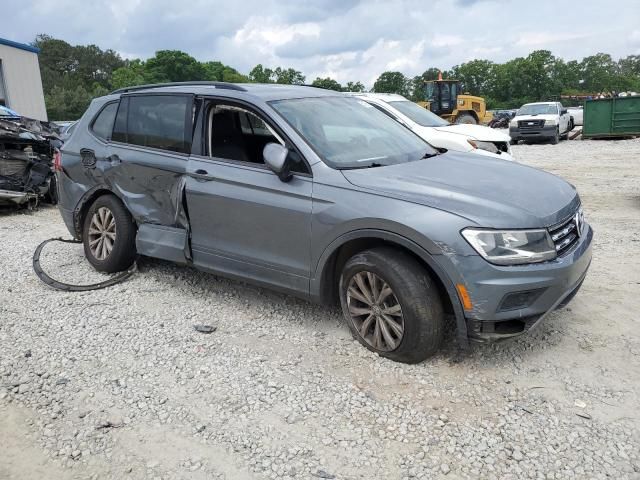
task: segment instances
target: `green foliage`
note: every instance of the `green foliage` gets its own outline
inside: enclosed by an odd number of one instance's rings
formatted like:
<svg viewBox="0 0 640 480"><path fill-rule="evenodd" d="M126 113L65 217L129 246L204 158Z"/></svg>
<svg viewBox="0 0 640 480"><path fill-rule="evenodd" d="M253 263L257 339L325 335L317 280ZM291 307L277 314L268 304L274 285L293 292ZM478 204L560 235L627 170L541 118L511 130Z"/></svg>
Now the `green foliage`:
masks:
<svg viewBox="0 0 640 480"><path fill-rule="evenodd" d="M52 120L70 120L79 118L93 98L114 89L148 83L207 80L239 83L252 82L260 83L305 84L305 75L295 69L279 67L271 68L258 64L246 75L219 61L200 62L183 51L161 50L147 60L124 60L113 50L102 50L95 45L73 46L62 40L39 34L32 44L41 50L39 60L48 114ZM562 95L581 95L617 91L640 91L640 55L631 55L616 61L609 55L602 53L566 62L546 50L537 50L525 57L516 58L501 64L479 59L456 65L450 71L442 70L443 79L460 79L463 92L484 97L489 108L515 108L527 102L555 99ZM372 92L397 93L416 101L424 100L426 81L437 79L440 69L431 66L420 75L408 78L401 72L383 72L375 82ZM344 87L333 78L316 78L311 85L338 91L364 92L366 87L360 82L347 82Z"/></svg>
<svg viewBox="0 0 640 480"><path fill-rule="evenodd" d="M304 84L306 77L300 72L292 68L285 68L277 67L274 69L266 68L261 64L257 64L249 73L248 78L250 82L259 83L299 84Z"/></svg>
<svg viewBox="0 0 640 480"><path fill-rule="evenodd" d="M355 82L349 81L344 88L344 91L349 92L365 92L365 86L360 82L359 81Z"/></svg>
<svg viewBox="0 0 640 480"><path fill-rule="evenodd" d="M335 80L328 77L324 78L317 77L311 84L312 86L320 88L338 91L343 91L343 88L341 84Z"/></svg>
<svg viewBox="0 0 640 480"><path fill-rule="evenodd" d="M409 97L411 88L411 81L400 72L383 72L375 82L372 90L377 93L394 93Z"/></svg>

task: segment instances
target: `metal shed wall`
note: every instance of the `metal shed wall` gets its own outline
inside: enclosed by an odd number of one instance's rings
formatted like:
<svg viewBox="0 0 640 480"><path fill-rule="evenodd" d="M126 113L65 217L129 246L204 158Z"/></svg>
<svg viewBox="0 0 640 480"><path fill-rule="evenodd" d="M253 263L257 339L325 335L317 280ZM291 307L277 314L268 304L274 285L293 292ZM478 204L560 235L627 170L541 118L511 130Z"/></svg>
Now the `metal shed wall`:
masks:
<svg viewBox="0 0 640 480"><path fill-rule="evenodd" d="M6 95L7 106L24 116L40 120L47 120L47 116L37 52L7 44L13 42L0 42L0 60Z"/></svg>

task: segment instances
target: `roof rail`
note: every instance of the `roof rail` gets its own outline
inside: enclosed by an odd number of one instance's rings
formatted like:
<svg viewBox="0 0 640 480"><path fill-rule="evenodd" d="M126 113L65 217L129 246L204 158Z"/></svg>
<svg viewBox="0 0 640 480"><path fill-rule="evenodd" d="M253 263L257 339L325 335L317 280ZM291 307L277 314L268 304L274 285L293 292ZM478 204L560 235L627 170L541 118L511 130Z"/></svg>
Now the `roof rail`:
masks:
<svg viewBox="0 0 640 480"><path fill-rule="evenodd" d="M216 88L243 91L247 91L245 88L235 84L225 82L211 81L188 81L184 82L177 82L161 83L141 85L121 88L111 92L111 94L126 93L141 90L177 86L211 86Z"/></svg>

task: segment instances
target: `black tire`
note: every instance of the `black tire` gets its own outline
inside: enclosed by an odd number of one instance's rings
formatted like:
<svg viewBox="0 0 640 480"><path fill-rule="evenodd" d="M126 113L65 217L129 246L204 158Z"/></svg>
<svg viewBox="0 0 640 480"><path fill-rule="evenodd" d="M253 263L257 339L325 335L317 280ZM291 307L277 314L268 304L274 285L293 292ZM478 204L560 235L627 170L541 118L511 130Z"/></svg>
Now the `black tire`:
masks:
<svg viewBox="0 0 640 480"><path fill-rule="evenodd" d="M460 113L456 118L455 123L458 124L476 124L478 123L476 119L473 115L466 113Z"/></svg>
<svg viewBox="0 0 640 480"><path fill-rule="evenodd" d="M54 205L58 203L57 181L55 175L52 175L49 182L49 187L47 192L44 196L44 201L49 204Z"/></svg>
<svg viewBox="0 0 640 480"><path fill-rule="evenodd" d="M405 363L418 363L437 352L441 345L444 334L444 316L441 298L437 286L428 273L413 257L399 250L389 247L381 247L357 253L345 264L339 282L340 301L345 319L354 337L368 349L392 360ZM347 290L357 273L371 272L388 284L392 291L392 295L401 309L400 313L404 328L402 337L398 339L398 344L394 350L381 350L368 343L359 333L349 309ZM375 329L375 321L368 330Z"/></svg>
<svg viewBox="0 0 640 480"><path fill-rule="evenodd" d="M519 141L517 138L512 138L510 141L510 145L517 145Z"/></svg>
<svg viewBox="0 0 640 480"><path fill-rule="evenodd" d="M125 270L131 266L135 259L136 255L135 239L136 233L136 226L131 215L118 198L112 195L104 195L97 198L89 209L84 220L83 231L83 240L85 256L95 269L102 272L113 273ZM99 259L92 251L90 245L90 229L94 216L99 209L104 207L111 213L115 222L115 228L114 232L115 238L112 242L112 248L109 254L103 259Z"/></svg>
<svg viewBox="0 0 640 480"><path fill-rule="evenodd" d="M559 126L556 130L555 134L552 138L551 136L550 143L553 145L555 145L559 143L560 137L559 130Z"/></svg>

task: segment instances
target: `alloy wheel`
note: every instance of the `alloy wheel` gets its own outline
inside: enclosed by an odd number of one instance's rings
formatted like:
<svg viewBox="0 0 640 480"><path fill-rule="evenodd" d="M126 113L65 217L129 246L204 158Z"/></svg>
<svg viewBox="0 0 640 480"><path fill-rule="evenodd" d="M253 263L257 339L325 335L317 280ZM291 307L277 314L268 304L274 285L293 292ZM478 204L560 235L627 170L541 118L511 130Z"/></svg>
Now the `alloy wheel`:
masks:
<svg viewBox="0 0 640 480"><path fill-rule="evenodd" d="M404 320L400 303L388 283L374 273L366 271L362 271L355 274L351 279L348 286L346 296L348 310L353 324L360 337L369 345L377 350L388 352L395 350L401 343L404 333Z"/></svg>
<svg viewBox="0 0 640 480"><path fill-rule="evenodd" d="M99 207L93 215L89 229L89 248L93 256L98 260L104 260L111 254L116 238L116 226L115 219L112 212L106 207Z"/></svg>

